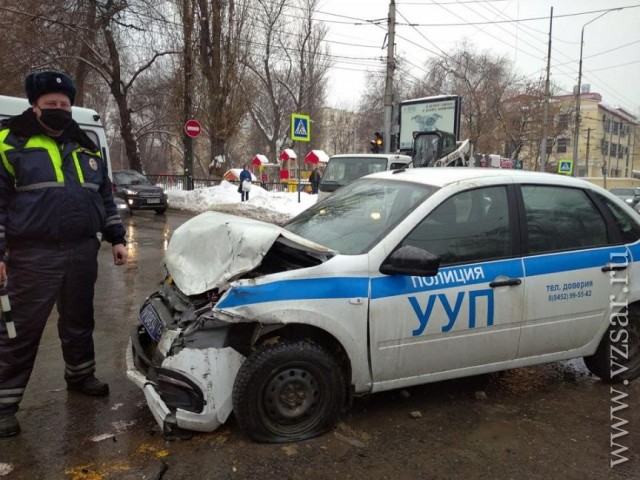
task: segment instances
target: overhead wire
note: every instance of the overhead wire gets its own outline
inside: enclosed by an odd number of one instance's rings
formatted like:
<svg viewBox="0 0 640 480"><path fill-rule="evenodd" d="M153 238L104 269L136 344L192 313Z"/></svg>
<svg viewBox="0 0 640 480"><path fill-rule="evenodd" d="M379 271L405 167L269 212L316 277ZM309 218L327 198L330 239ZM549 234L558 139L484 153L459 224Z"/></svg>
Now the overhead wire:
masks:
<svg viewBox="0 0 640 480"><path fill-rule="evenodd" d="M554 49L553 51L570 60L569 61L561 64L557 64L553 65L555 73L569 77L572 77L578 73L573 71L570 73L558 68L559 66L568 65L576 61L560 50ZM608 82L602 81L602 90L611 94L611 96L616 98L624 103L633 103L627 98L619 92L609 86ZM487 9L496 9L492 5L486 6L482 5ZM633 5L635 6L621 7L622 8L636 8L640 5ZM512 18L501 12L501 15L505 18L510 19ZM604 69L596 69L598 70L589 69L587 72L599 71ZM542 68L536 72L542 72L546 69ZM560 16L554 16L554 18L563 17L562 15ZM597 78L594 74L593 76Z"/></svg>

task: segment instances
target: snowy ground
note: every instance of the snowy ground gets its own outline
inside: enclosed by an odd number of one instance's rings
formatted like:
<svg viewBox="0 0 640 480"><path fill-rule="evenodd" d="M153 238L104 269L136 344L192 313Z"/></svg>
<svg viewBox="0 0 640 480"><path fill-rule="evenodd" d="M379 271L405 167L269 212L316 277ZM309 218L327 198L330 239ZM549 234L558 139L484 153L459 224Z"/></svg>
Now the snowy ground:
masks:
<svg viewBox="0 0 640 480"><path fill-rule="evenodd" d="M241 195L237 191L237 186L223 180L220 185L191 191L177 191L167 190L168 201L171 208L199 213L209 210L221 211L249 217L273 223L280 224L291 218L315 203L318 196L300 192L300 202L298 202L298 193L269 192L259 186L254 184L251 189L248 202L241 202Z"/></svg>

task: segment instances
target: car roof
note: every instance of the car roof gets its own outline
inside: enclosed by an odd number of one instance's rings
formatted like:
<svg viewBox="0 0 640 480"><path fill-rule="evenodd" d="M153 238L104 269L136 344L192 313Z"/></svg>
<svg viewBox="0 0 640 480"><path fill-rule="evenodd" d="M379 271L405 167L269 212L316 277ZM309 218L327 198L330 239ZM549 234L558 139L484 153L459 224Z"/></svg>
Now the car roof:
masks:
<svg viewBox="0 0 640 480"><path fill-rule="evenodd" d="M577 178L550 173L511 169L480 168L462 167L423 167L397 171L387 171L368 175L367 178L382 178L403 181L410 181L440 187L455 183L494 178L500 178L517 183L541 182L541 183L580 187L599 188L593 184Z"/></svg>

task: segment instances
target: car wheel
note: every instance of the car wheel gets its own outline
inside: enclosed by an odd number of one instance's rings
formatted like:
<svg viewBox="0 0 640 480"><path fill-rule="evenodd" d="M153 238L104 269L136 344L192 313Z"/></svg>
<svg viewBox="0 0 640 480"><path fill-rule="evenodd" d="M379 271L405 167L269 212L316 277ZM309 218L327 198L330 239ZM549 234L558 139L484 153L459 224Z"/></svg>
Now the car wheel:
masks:
<svg viewBox="0 0 640 480"><path fill-rule="evenodd" d="M156 209L155 210L156 214L161 215L165 213L166 212L166 208L158 208Z"/></svg>
<svg viewBox="0 0 640 480"><path fill-rule="evenodd" d="M345 403L345 384L342 370L332 355L319 345L300 341L275 344L263 346L245 360L236 378L233 391L233 404L235 417L243 431L254 441L272 443L282 443L308 439L322 434L331 429L335 424Z"/></svg>
<svg viewBox="0 0 640 480"><path fill-rule="evenodd" d="M611 325L605 333L594 355L584 358L584 362L590 372L599 377L604 383L618 383L635 379L640 375L640 316L630 310L627 324L623 326L619 325Z"/></svg>

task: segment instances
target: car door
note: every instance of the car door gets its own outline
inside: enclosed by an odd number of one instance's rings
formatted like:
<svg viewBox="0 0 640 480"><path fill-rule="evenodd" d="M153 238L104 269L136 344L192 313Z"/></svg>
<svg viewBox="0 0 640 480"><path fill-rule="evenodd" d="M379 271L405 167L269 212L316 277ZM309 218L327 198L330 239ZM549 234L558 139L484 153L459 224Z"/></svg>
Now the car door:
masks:
<svg viewBox="0 0 640 480"><path fill-rule="evenodd" d="M376 390L421 383L426 376L445 378L471 373L468 369L511 360L516 356L522 312L523 289L522 280L524 276L521 259L516 256L518 233L515 209L511 208L514 198L512 186L501 185L480 188L456 193L440 204L415 227L398 246L412 245L441 256L441 268L435 277L415 277L399 275L381 276L372 279L370 310L370 340L372 372Z"/></svg>
<svg viewBox="0 0 640 480"><path fill-rule="evenodd" d="M523 321L518 358L524 358L580 349L600 335L607 324L612 305L612 298L618 298L625 284L614 281L615 275L624 274L630 260L629 251L608 228L606 218L591 196L584 189L553 185L521 185L524 214L524 246L530 254L523 258L526 282Z"/></svg>

